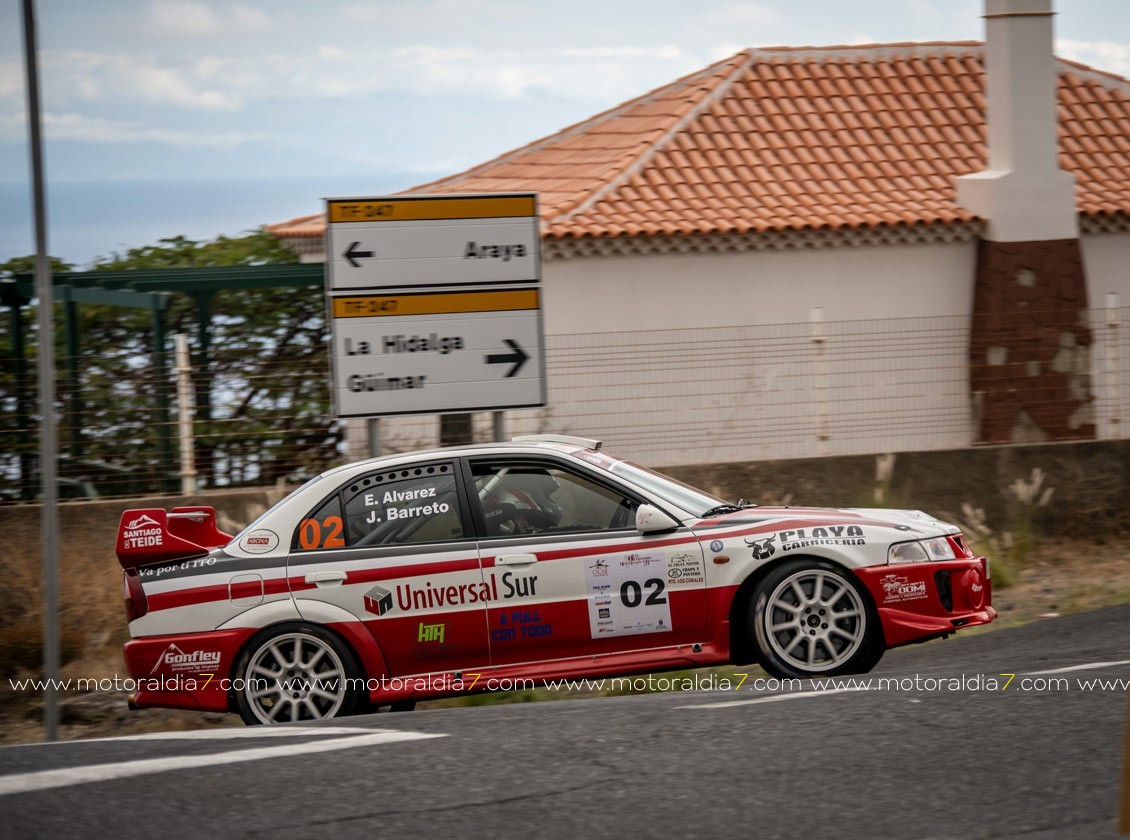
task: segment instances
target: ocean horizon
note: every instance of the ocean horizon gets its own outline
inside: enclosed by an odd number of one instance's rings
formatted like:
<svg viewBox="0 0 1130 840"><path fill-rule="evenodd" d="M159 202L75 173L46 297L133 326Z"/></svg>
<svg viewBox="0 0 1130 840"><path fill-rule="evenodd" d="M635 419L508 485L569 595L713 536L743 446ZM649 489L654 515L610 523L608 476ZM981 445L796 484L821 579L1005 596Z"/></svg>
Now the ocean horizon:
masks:
<svg viewBox="0 0 1130 840"><path fill-rule="evenodd" d="M47 190L48 252L81 270L90 268L97 259L125 253L130 249L157 244L160 239L181 236L203 242L221 235L236 236L261 226L323 211L324 197L386 195L430 180L439 175L411 173L403 175L278 179L166 181L49 182ZM30 183L0 183L0 263L35 252L34 226Z"/></svg>

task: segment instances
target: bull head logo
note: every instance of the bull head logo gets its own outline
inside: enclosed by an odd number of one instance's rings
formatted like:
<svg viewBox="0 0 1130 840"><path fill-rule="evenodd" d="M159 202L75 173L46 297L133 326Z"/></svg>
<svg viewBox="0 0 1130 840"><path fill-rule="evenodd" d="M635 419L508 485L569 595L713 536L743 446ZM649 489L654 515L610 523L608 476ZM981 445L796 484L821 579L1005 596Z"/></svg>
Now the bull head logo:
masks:
<svg viewBox="0 0 1130 840"><path fill-rule="evenodd" d="M753 558L761 560L768 559L775 553L776 548L774 544L777 535L775 534L766 538L755 540L745 540L746 544L752 549Z"/></svg>

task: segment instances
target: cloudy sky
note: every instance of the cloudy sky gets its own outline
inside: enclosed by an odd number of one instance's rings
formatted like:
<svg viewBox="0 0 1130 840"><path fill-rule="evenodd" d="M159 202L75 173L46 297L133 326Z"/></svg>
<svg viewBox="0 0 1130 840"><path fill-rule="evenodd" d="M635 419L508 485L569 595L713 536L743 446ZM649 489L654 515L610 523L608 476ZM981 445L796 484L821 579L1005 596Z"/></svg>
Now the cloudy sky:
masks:
<svg viewBox="0 0 1130 840"><path fill-rule="evenodd" d="M219 181L234 179L334 178L401 188L473 165L750 46L981 39L981 0L573 0L563 3L521 0L37 0L48 179L54 182ZM1058 0L1057 47L1059 54L1130 77L1130 0ZM0 187L28 181L20 0L0 0ZM313 195L306 212L320 207Z"/></svg>

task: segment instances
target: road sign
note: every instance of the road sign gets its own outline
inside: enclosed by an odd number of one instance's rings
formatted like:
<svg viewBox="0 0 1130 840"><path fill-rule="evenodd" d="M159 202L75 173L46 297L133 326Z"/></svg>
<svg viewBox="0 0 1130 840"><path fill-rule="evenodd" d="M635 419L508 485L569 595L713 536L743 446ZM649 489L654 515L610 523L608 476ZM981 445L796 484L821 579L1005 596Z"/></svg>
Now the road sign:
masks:
<svg viewBox="0 0 1130 840"><path fill-rule="evenodd" d="M361 417L391 414L495 409L543 404L539 294L538 290L458 291L428 294L380 295L337 297L333 298L336 401L339 417Z"/></svg>
<svg viewBox="0 0 1130 840"><path fill-rule="evenodd" d="M328 206L327 255L337 290L391 287L433 287L452 284L477 285L536 283L538 278L539 236L534 196L509 196L505 197L401 198L376 200L331 199Z"/></svg>
<svg viewBox="0 0 1130 840"><path fill-rule="evenodd" d="M352 418L411 413L434 413L541 406L545 404L538 225L534 195L517 195L401 197L327 200L327 277L331 325L335 405L339 417Z"/></svg>

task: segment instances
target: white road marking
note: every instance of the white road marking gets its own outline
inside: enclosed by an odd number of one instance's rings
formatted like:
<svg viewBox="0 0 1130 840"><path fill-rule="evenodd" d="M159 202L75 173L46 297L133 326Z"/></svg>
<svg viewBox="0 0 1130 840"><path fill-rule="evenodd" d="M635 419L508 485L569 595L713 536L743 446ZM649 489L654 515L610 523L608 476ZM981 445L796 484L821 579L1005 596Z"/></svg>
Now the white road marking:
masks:
<svg viewBox="0 0 1130 840"><path fill-rule="evenodd" d="M1101 662L1089 663L1056 669L1026 673L1024 676L1033 676L1046 675L1088 670L1094 670L1103 668L1130 665L1130 660L1123 660L1121 661Z"/></svg>
<svg viewBox="0 0 1130 840"><path fill-rule="evenodd" d="M212 729L176 729L162 733L143 733L136 735L112 735L101 738L76 738L71 741L43 741L32 744L11 744L1 748L5 750L25 750L29 748L41 750L45 747L59 747L69 744L101 744L108 741L224 741L234 738L260 738L283 737L297 738L324 735L358 735L374 731L354 726L310 726L279 724L273 726L219 727Z"/></svg>
<svg viewBox="0 0 1130 840"><path fill-rule="evenodd" d="M823 690L773 695L744 700L726 701L711 703L677 706L676 709L703 709L724 708L784 701L788 700L827 696L844 693L864 692L869 690L863 687L856 686Z"/></svg>
<svg viewBox="0 0 1130 840"><path fill-rule="evenodd" d="M58 747L65 745L125 741L174 740L218 740L281 737L305 737L370 733L374 730L357 727L303 726L274 725L265 726L210 728L195 730L178 730L71 740L10 745L3 749Z"/></svg>
<svg viewBox="0 0 1130 840"><path fill-rule="evenodd" d="M178 756L93 765L0 776L0 796L186 769L210 767L252 761L281 758L409 741L446 737L446 735L407 731L386 731L352 730L367 733L316 741L230 751L206 755ZM292 734L315 734L316 727L304 731L299 729L292 730ZM256 731L276 733L283 730L264 729Z"/></svg>

